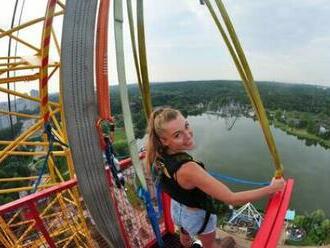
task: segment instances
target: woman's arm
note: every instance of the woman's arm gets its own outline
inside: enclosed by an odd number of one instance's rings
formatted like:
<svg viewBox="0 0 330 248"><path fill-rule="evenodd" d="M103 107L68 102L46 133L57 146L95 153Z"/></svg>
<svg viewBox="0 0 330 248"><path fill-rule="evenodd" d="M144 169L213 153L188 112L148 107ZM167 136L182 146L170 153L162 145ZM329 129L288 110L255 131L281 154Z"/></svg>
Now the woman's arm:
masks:
<svg viewBox="0 0 330 248"><path fill-rule="evenodd" d="M246 191L237 192L233 192L224 184L208 174L204 169L194 162L188 162L179 169L176 174L178 183L180 184L180 186L186 189L191 189L197 187L214 198L216 199L232 205L239 205L255 201L265 196L269 195L278 191L282 189L284 185L284 179L273 179L271 185L260 188Z"/></svg>

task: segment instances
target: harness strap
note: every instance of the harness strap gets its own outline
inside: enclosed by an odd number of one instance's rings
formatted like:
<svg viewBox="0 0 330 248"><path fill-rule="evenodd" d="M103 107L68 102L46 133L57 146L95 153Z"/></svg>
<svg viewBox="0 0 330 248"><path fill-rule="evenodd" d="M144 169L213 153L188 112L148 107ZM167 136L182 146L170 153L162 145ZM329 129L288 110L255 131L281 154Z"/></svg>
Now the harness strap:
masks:
<svg viewBox="0 0 330 248"><path fill-rule="evenodd" d="M199 235L204 232L205 229L209 221L211 213L207 211L205 215L205 217L202 225L200 229L197 233ZM181 233L186 234L184 235L189 235L189 234L182 226L180 229Z"/></svg>
<svg viewBox="0 0 330 248"><path fill-rule="evenodd" d="M207 210L205 216L204 221L200 229L197 233L199 235L204 232L205 229L209 221L211 213L208 211Z"/></svg>

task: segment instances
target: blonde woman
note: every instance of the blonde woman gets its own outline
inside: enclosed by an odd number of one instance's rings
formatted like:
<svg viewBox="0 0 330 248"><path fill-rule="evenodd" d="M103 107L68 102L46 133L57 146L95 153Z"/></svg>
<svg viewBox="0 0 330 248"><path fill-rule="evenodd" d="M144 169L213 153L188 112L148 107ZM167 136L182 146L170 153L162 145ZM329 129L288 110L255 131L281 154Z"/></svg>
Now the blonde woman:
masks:
<svg viewBox="0 0 330 248"><path fill-rule="evenodd" d="M156 170L160 173L160 181L162 189L172 197L171 208L171 214L175 224L180 228L180 242L185 247L191 247L193 240L192 238L197 236L201 241L204 248L226 247L215 241L217 219L213 201L216 200L233 205L239 205L254 201L278 191L282 189L285 183L284 179L273 179L269 186L247 191L237 192L231 191L226 185L209 175L202 163L194 160L187 152L192 150L195 146L193 131L190 126L188 120L184 118L180 111L168 107L155 109L150 117L147 132L146 157L147 171ZM226 242L232 243L231 247L235 247L235 242Z"/></svg>

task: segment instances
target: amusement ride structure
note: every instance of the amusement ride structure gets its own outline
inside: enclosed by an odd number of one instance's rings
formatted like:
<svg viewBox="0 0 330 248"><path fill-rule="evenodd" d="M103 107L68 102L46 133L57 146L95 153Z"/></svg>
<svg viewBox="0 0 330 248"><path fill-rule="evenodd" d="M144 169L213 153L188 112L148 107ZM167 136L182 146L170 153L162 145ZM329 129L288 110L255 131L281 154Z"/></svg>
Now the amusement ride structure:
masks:
<svg viewBox="0 0 330 248"><path fill-rule="evenodd" d="M170 198L159 190L145 173L142 160L143 154L138 151L133 129L126 83L123 39L123 0L70 0L66 2L59 0L40 1L44 12L36 12L23 19L26 5L35 5L35 1L16 0L11 26L7 29L0 28L0 44L9 47L6 51L2 50L0 61L0 92L8 98L8 109L1 109L0 114L9 118L12 139L0 141L0 162L2 166L23 157L35 175L24 177L0 178L0 194L20 194L19 199L0 206L0 247L173 247L179 247L170 214ZM275 177L283 177L283 169L260 97L246 59L228 15L221 0L204 0L199 2L208 9L232 57L260 123L276 169ZM117 162L113 154L113 128L115 124L111 112L109 96L107 39L109 11L113 7L113 23L115 38L117 70L125 129L131 158ZM135 4L128 0L126 4L133 53L139 86L146 116L151 113L152 107L150 94L143 17L143 0L137 0ZM282 191L275 194L269 199L262 224L252 246L257 248L276 247L282 230L284 218L291 196L293 180L289 179ZM19 98L38 105L38 114L21 110L16 106ZM18 120L32 120L18 133L13 129ZM58 88L59 95L55 98L47 93L50 86ZM26 87L38 89L38 95L26 95ZM133 6L136 6L136 30L133 18ZM15 187L3 187L1 184L10 185ZM156 200L151 195L157 195Z"/></svg>

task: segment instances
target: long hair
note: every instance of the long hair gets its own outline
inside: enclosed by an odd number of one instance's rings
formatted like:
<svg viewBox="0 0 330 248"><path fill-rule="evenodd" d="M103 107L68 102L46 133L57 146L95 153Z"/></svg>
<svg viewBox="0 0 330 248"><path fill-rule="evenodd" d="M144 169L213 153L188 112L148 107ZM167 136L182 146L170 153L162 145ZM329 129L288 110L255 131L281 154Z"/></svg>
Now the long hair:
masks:
<svg viewBox="0 0 330 248"><path fill-rule="evenodd" d="M146 164L147 172L150 172L151 166L155 159L163 153L166 152L166 147L163 146L160 139L161 134L164 130L163 125L168 122L176 119L181 113L180 111L169 107L161 107L154 110L151 114L149 118L147 130L146 153Z"/></svg>

